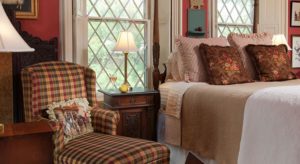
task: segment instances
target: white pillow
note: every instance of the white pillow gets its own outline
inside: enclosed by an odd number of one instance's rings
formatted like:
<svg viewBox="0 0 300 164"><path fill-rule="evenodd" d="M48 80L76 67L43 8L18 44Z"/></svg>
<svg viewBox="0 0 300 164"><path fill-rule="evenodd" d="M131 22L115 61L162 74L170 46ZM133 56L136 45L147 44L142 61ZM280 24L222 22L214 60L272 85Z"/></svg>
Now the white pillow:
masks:
<svg viewBox="0 0 300 164"><path fill-rule="evenodd" d="M176 51L176 52L171 53L168 58L167 67L167 75L166 80L170 79L174 81L183 81L185 80L184 77L183 62L182 64L181 56L178 54L180 53Z"/></svg>

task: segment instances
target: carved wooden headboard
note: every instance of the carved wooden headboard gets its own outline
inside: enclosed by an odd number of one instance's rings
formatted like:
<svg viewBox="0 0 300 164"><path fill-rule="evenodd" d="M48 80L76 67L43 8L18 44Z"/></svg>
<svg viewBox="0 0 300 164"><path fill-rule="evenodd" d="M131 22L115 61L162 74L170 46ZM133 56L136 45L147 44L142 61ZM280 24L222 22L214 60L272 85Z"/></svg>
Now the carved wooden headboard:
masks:
<svg viewBox="0 0 300 164"><path fill-rule="evenodd" d="M23 101L22 91L21 76L21 71L24 67L41 62L58 60L58 38L54 38L47 41L41 39L37 37L33 36L27 32L22 30L20 21L16 20L15 13L12 6L8 5L3 5L6 12L11 22L22 37L27 43L31 47L35 49L35 52L17 53L13 53L12 59L13 65L13 98L14 122L24 122Z"/></svg>

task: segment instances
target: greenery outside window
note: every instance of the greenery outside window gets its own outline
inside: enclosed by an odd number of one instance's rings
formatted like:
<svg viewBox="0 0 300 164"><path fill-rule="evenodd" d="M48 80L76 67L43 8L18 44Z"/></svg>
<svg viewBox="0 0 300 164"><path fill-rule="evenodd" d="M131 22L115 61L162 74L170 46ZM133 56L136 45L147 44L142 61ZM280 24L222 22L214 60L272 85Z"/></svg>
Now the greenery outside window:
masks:
<svg viewBox="0 0 300 164"><path fill-rule="evenodd" d="M217 14L217 36L220 37L220 36L227 37L228 34L232 32L236 33L245 34L253 33L254 15L254 0L217 0L217 6L216 4Z"/></svg>
<svg viewBox="0 0 300 164"><path fill-rule="evenodd" d="M128 57L128 81L132 87L139 88L147 87L147 67L149 31L149 21L147 18L147 5L146 0L87 0L88 28L88 65L96 72L97 80L97 89L116 89L124 82L124 58L123 53L119 53L113 52L113 48L115 47L120 31L129 31L133 33L136 44L139 50L134 53L130 53ZM116 82L112 81L116 78Z"/></svg>

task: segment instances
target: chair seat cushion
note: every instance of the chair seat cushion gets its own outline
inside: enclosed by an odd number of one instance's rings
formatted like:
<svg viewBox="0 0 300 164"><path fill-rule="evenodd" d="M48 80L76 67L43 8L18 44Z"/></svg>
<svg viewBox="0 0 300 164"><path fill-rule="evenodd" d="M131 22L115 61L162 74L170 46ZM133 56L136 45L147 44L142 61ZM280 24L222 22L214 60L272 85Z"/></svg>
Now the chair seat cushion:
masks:
<svg viewBox="0 0 300 164"><path fill-rule="evenodd" d="M66 144L64 150L55 157L57 163L69 164L80 163L95 163L108 164L115 163L113 164L133 163L137 164L142 163L169 163L170 150L164 145L155 142L144 140L131 138L120 136L115 136L97 133L89 133L73 140Z"/></svg>

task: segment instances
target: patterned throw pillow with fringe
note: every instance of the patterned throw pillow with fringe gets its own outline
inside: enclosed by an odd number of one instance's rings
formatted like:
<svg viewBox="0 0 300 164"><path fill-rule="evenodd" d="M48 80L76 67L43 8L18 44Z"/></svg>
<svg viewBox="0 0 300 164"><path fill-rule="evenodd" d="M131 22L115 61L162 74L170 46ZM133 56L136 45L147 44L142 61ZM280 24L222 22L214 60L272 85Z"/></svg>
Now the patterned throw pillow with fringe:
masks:
<svg viewBox="0 0 300 164"><path fill-rule="evenodd" d="M88 104L89 104L86 98L77 98L75 99L53 103L49 105L48 104L48 108L47 112L50 120L58 122L62 125L62 127L64 135L64 142L65 144L72 139L76 138L80 136L94 131L91 122L91 116L90 111L91 109Z"/></svg>

